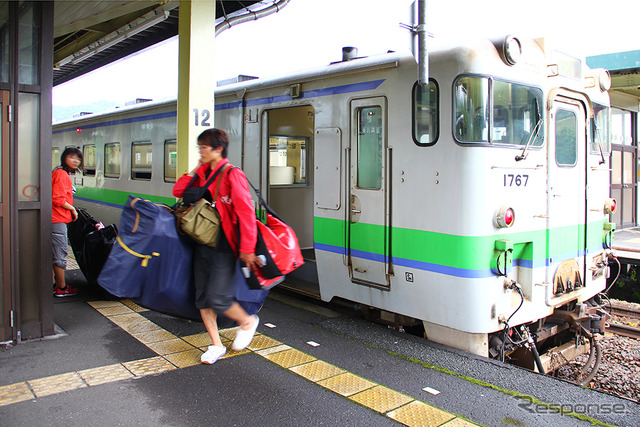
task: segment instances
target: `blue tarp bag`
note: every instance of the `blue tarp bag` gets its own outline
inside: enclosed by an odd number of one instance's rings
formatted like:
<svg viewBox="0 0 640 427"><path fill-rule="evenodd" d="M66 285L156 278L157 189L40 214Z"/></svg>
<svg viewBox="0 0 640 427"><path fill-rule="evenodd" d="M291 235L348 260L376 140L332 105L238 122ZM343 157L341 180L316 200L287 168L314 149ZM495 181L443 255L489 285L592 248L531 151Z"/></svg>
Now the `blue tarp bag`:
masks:
<svg viewBox="0 0 640 427"><path fill-rule="evenodd" d="M179 235L176 228L175 217L167 205L152 202L130 195L122 213L117 240L98 278L99 285L115 296L129 298L142 305L154 310L174 315L193 318L201 318L195 306L195 294L192 277L192 257L193 245L188 238Z"/></svg>
<svg viewBox="0 0 640 427"><path fill-rule="evenodd" d="M99 285L113 295L131 299L137 303L153 310L187 318L200 319L200 312L195 306L195 290L193 285L192 264L193 242L188 238L179 234L176 227L175 217L167 205L152 202L130 195L122 213L117 240L98 278ZM249 289L237 261L234 279L235 298L250 315L255 314L260 310L268 294L268 289Z"/></svg>

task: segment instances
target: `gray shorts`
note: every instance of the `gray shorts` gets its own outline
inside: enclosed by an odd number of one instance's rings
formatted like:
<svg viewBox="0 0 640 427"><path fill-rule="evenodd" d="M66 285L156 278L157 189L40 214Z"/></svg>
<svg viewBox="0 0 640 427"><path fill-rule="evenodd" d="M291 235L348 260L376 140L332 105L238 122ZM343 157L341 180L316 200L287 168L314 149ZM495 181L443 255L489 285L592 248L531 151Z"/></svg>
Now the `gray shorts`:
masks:
<svg viewBox="0 0 640 427"><path fill-rule="evenodd" d="M53 258L53 265L66 269L67 263L68 248L67 235L67 224L63 223L53 223L52 226Z"/></svg>

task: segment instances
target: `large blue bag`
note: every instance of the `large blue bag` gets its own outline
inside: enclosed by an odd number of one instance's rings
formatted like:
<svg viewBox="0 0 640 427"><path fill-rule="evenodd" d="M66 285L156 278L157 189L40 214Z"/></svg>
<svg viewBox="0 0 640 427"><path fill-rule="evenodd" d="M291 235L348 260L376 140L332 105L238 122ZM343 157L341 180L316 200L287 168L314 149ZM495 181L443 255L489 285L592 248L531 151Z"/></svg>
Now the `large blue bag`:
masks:
<svg viewBox="0 0 640 427"><path fill-rule="evenodd" d="M196 319L200 319L199 311L195 306L195 293L192 276L192 260L193 244L189 238L180 235L177 231L175 217L167 205L152 202L130 195L122 213L117 240L98 278L99 285L115 296L130 298L141 305L154 310L174 315ZM234 278L236 298L242 307L250 314L258 313L269 291L249 289L238 265Z"/></svg>

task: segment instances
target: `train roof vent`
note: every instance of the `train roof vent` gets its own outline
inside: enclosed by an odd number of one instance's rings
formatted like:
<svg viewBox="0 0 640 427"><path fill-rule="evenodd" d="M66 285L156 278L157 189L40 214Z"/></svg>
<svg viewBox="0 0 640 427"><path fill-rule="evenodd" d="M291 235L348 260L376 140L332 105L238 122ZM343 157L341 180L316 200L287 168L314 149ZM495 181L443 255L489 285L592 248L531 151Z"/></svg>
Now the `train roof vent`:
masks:
<svg viewBox="0 0 640 427"><path fill-rule="evenodd" d="M125 102L125 106L129 106L147 102L149 102L153 101L153 99L137 98L134 100Z"/></svg>
<svg viewBox="0 0 640 427"><path fill-rule="evenodd" d="M78 118L84 116L90 115L94 113L92 112L81 112L73 114L73 118Z"/></svg>
<svg viewBox="0 0 640 427"><path fill-rule="evenodd" d="M258 77L245 75L237 75L239 76L235 77L218 81L217 82L217 86L219 87L242 82L252 80L258 79Z"/></svg>

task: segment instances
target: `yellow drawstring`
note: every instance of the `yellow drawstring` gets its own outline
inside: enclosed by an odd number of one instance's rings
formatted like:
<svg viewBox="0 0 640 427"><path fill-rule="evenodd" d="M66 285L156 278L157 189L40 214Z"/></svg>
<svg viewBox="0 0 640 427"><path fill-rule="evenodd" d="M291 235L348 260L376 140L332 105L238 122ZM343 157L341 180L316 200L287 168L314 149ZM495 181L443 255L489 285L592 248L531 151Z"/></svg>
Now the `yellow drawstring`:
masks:
<svg viewBox="0 0 640 427"><path fill-rule="evenodd" d="M160 254L156 252L152 252L152 254L150 255L143 255L136 252L132 250L124 244L119 236L117 238L118 243L122 246L123 250L124 249L129 253L135 256L143 259L141 263L142 267L147 267L149 259L150 259L154 256L159 256Z"/></svg>

